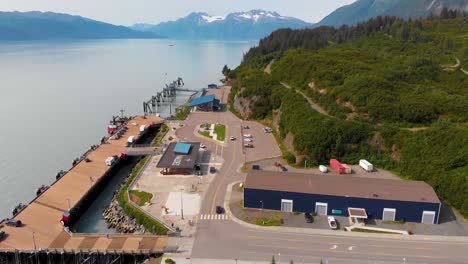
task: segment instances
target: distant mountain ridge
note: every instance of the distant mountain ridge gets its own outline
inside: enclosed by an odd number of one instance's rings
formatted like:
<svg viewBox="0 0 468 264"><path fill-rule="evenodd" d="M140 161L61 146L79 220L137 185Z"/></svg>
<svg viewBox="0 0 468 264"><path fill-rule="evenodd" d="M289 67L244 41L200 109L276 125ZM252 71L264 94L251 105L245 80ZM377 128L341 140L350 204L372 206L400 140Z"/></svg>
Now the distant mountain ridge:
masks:
<svg viewBox="0 0 468 264"><path fill-rule="evenodd" d="M0 40L32 40L55 39L95 39L118 38L158 38L159 36L153 33L136 31L123 26L118 26L78 16L58 13L32 11L30 12L0 12Z"/></svg>
<svg viewBox="0 0 468 264"><path fill-rule="evenodd" d="M345 24L352 25L366 21L372 17L383 16L396 16L404 19L413 18L426 17L430 15L439 15L444 7L451 9L463 10L468 12L468 0L359 0L351 4L339 8L327 16L315 25L320 26L325 25L339 27Z"/></svg>
<svg viewBox="0 0 468 264"><path fill-rule="evenodd" d="M164 22L156 25L142 24L137 24L131 27L133 29L147 32L151 32L173 38L184 39L235 39L239 40L252 39L258 39L266 36L272 32L280 28L288 28L297 29L309 27L313 25L297 18L282 16L279 13L262 10L253 10L246 12L241 12L231 13L225 16L217 16L202 12L194 12L183 18L173 21Z"/></svg>

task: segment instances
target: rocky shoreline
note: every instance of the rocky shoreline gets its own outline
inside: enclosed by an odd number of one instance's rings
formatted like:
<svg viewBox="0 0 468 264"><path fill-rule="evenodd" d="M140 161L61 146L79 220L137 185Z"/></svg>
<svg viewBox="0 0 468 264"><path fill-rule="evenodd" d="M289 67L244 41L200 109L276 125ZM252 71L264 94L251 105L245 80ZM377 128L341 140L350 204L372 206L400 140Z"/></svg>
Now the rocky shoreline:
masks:
<svg viewBox="0 0 468 264"><path fill-rule="evenodd" d="M103 212L103 217L106 221L109 228L114 228L120 233L132 233L143 234L147 233L146 229L141 225L140 225L133 219L126 215L122 208L119 204L117 200L117 195L120 188L114 194L111 202Z"/></svg>

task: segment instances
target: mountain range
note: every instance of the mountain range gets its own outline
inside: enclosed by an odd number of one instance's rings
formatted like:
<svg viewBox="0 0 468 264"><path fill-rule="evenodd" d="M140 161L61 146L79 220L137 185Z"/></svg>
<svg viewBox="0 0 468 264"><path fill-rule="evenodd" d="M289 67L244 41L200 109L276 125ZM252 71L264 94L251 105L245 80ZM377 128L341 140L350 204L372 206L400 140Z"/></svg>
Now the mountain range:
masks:
<svg viewBox="0 0 468 264"><path fill-rule="evenodd" d="M185 39L215 39L238 40L243 40L247 39L256 40L266 36L277 29L286 28L298 29L312 26L312 24L296 18L284 16L277 13L263 10L253 10L246 12L231 13L225 16L216 16L201 12L192 13L185 17L174 21L164 22L156 25L142 24L135 24L131 29L154 33L172 38Z"/></svg>
<svg viewBox="0 0 468 264"><path fill-rule="evenodd" d="M136 31L124 26L118 26L86 18L78 16L74 16L66 14L47 12L40 12L34 11L32 12L0 12L0 40L31 40L54 39L97 39L120 38L158 38L159 36L153 33Z"/></svg>
<svg viewBox="0 0 468 264"><path fill-rule="evenodd" d="M315 25L318 26L325 25L339 27L345 24L352 25L366 21L372 17L383 16L395 16L406 19L411 18L427 17L431 15L439 15L444 7L451 9L463 10L468 12L468 0L359 0L351 4L339 8L327 16Z"/></svg>

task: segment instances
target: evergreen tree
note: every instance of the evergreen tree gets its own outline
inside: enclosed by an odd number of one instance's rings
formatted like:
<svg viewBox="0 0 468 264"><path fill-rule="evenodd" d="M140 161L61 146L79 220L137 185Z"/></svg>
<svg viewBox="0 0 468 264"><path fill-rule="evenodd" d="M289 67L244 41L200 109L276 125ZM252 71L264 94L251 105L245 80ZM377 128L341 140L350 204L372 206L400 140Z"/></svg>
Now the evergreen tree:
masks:
<svg viewBox="0 0 468 264"><path fill-rule="evenodd" d="M275 258L276 257L272 256L271 264L276 264Z"/></svg>

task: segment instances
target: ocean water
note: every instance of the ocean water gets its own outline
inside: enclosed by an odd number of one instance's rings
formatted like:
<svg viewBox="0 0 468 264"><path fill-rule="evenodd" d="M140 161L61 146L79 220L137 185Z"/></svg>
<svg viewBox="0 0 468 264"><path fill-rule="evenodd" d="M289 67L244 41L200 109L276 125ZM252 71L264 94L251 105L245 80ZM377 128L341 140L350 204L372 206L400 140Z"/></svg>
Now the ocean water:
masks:
<svg viewBox="0 0 468 264"><path fill-rule="evenodd" d="M39 185L52 183L58 170L70 168L74 158L78 157L92 145L97 144L106 133L106 128L112 115L120 115L120 110L124 109L126 115L138 115L143 113L142 101L147 100L165 85L178 77L184 78L185 88L198 89L205 87L209 83L218 83L222 77L221 70L225 64L233 68L239 64L243 53L256 43L249 42L191 41L159 40L95 40L97 41L23 42L14 42L0 43L0 218L9 217L14 206L21 202L28 203L34 196ZM173 107L186 101L191 93L179 93L173 103ZM160 110L164 117L170 110L166 107Z"/></svg>

